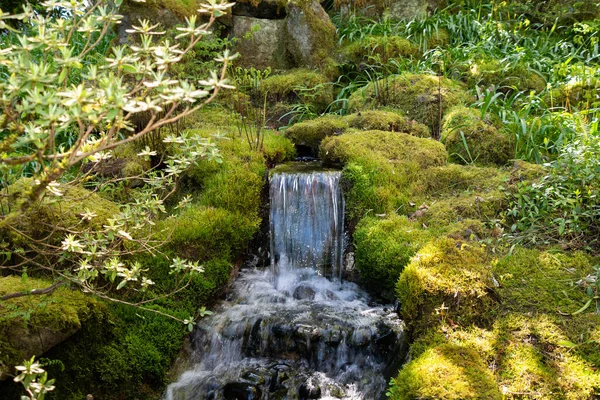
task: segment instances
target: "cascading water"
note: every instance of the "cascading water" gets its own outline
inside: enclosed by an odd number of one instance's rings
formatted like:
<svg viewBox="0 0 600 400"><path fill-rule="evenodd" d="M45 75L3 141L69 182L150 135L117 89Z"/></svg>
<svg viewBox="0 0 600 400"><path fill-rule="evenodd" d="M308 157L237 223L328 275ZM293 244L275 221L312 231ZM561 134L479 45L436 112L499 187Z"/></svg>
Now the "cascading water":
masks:
<svg viewBox="0 0 600 400"><path fill-rule="evenodd" d="M339 172L319 172L276 174L271 178L271 270L243 269L229 297L212 316L199 322L190 339L191 355L188 369L166 391L165 400L213 399L217 400L264 399L378 399L384 396L388 376L404 356L403 325L392 308L372 304L368 296L356 284L341 281L343 250L343 198L341 193Z"/></svg>

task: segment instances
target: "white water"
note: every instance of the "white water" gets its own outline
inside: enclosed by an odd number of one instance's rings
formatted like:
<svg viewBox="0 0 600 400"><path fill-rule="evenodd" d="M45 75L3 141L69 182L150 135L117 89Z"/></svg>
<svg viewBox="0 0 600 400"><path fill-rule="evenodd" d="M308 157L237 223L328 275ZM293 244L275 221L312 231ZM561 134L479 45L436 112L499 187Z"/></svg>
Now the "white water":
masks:
<svg viewBox="0 0 600 400"><path fill-rule="evenodd" d="M353 400L382 398L387 384L386 370L392 370L403 355L403 325L391 308L371 303L369 296L355 284L341 281L343 224L343 201L339 184L340 173L314 172L303 174L282 174L271 179L271 224L272 266L270 270L250 269L242 270L227 301L223 302L214 315L201 321L191 336L192 355L189 369L167 388L166 400L214 399L342 399Z"/></svg>

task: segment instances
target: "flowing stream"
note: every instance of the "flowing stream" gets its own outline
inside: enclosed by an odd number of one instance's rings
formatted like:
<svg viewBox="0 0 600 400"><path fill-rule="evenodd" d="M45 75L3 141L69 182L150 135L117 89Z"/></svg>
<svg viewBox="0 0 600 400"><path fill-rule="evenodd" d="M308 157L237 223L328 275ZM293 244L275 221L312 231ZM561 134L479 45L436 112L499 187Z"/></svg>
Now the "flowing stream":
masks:
<svg viewBox="0 0 600 400"><path fill-rule="evenodd" d="M271 177L270 187L271 269L246 268L242 270L229 296L212 316L201 320L190 337L191 357L188 369L166 391L165 400L212 399L216 400L325 399L383 399L389 375L395 372L404 355L403 325L391 307L374 304L356 284L342 281L344 203L340 185L340 172L323 171L280 174Z"/></svg>

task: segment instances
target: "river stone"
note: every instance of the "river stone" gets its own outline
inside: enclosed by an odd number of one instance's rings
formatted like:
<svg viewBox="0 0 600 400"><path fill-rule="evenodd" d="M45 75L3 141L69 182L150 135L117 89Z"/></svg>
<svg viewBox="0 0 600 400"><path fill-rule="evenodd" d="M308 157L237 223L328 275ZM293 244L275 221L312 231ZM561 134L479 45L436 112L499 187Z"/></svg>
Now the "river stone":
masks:
<svg viewBox="0 0 600 400"><path fill-rule="evenodd" d="M234 15L233 20L233 37L238 38L236 46L236 51L240 53L241 57L238 61L238 65L263 69L269 67L277 69L285 69L290 67L289 63L289 59L286 55L284 36L286 22L282 19L273 20L256 18L245 16ZM252 27L258 27L257 31L252 34Z"/></svg>
<svg viewBox="0 0 600 400"><path fill-rule="evenodd" d="M285 8L285 1L277 0L260 0L256 5L251 1L243 0L236 2L232 10L232 14L235 16L244 16L256 18L273 20L285 18L287 14Z"/></svg>
<svg viewBox="0 0 600 400"><path fill-rule="evenodd" d="M293 294L293 297L298 300L313 300L315 297L316 293L314 289L308 285L304 284L300 284L295 290Z"/></svg>
<svg viewBox="0 0 600 400"><path fill-rule="evenodd" d="M123 16L121 22L118 26L118 40L120 44L130 43L132 37L126 31L132 28L133 25L138 25L138 21L143 20L148 20L154 23L160 23L162 28L171 28L179 24L184 23L182 19L178 17L175 13L165 8L159 7L149 7L149 5L128 1L123 3L118 12Z"/></svg>
<svg viewBox="0 0 600 400"><path fill-rule="evenodd" d="M311 381L306 381L299 386L298 392L300 400L318 399L321 398L321 387L314 385Z"/></svg>
<svg viewBox="0 0 600 400"><path fill-rule="evenodd" d="M295 65L299 67L313 67L323 65L327 58L331 56L335 47L335 42L336 30L329 17L321 5L318 0L310 0L306 1L298 0L289 2L287 8L288 15L285 27L287 49L291 55Z"/></svg>
<svg viewBox="0 0 600 400"><path fill-rule="evenodd" d="M228 383L224 388L224 396L226 400L256 400L260 399L262 395L262 391L258 387L254 385L242 382L236 382L232 383Z"/></svg>

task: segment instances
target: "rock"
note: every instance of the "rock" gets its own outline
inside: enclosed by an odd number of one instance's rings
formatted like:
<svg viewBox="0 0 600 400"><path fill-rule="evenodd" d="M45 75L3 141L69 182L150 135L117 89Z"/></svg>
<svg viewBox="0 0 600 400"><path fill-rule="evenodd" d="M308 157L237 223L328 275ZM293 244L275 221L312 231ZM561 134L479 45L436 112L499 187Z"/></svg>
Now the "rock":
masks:
<svg viewBox="0 0 600 400"><path fill-rule="evenodd" d="M240 39L236 45L236 51L240 53L241 57L237 65L262 69L269 67L280 69L286 69L290 67L289 60L285 45L284 36L286 21L282 19L262 19L245 16L234 15L233 20L233 37Z"/></svg>
<svg viewBox="0 0 600 400"><path fill-rule="evenodd" d="M174 11L161 7L151 7L145 4L137 3L130 1L126 1L121 7L119 12L123 17L120 24L118 26L118 40L120 44L125 44L130 43L131 35L125 31L132 28L133 23L137 25L138 21L146 19L155 23L160 23L163 28L170 28L183 22L185 19L177 15Z"/></svg>
<svg viewBox="0 0 600 400"><path fill-rule="evenodd" d="M262 395L262 391L258 387L254 385L242 382L236 382L232 383L228 383L224 388L224 396L226 400L256 400L260 399Z"/></svg>
<svg viewBox="0 0 600 400"><path fill-rule="evenodd" d="M232 10L232 14L235 16L245 16L255 18L275 20L279 19L283 19L286 17L287 13L285 9L285 3L280 0L260 0L257 4L251 1L243 0L236 2Z"/></svg>
<svg viewBox="0 0 600 400"><path fill-rule="evenodd" d="M419 0L401 0L397 1L392 1L388 11L391 18L397 20L402 20L421 19L427 17L429 5L427 1Z"/></svg>
<svg viewBox="0 0 600 400"><path fill-rule="evenodd" d="M298 300L313 300L315 297L316 292L313 288L305 284L302 284L296 288L293 294L293 297Z"/></svg>
<svg viewBox="0 0 600 400"><path fill-rule="evenodd" d="M336 30L328 15L317 0L297 0L288 2L287 11L287 16L285 28L287 49L291 55L293 61L296 66L306 66L310 67L321 66L330 58L335 48L335 42Z"/></svg>
<svg viewBox="0 0 600 400"><path fill-rule="evenodd" d="M310 379L305 382L301 384L298 390L299 398L300 400L317 399L321 398L321 388L313 383L311 379Z"/></svg>

